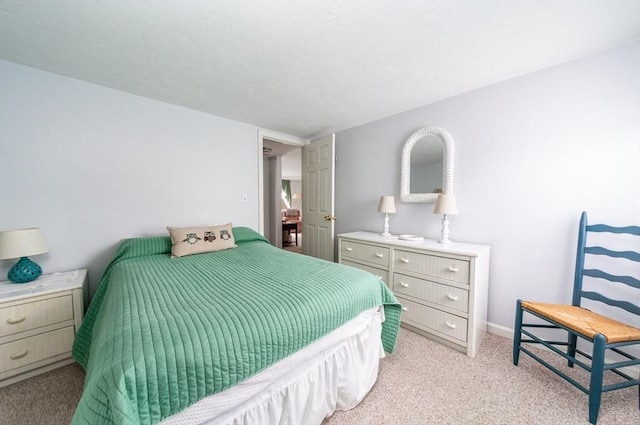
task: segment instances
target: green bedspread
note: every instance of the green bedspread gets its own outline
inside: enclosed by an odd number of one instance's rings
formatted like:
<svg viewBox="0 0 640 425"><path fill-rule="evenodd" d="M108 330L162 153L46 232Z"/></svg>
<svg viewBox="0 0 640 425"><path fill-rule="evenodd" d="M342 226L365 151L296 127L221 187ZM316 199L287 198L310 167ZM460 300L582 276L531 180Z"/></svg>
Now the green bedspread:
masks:
<svg viewBox="0 0 640 425"><path fill-rule="evenodd" d="M73 356L86 370L84 391L73 420L73 424L152 424L180 411L204 397L227 389L327 334L365 310L382 304L386 307L382 339L385 350L391 352L395 346L400 318L400 306L388 288L375 276L357 269L277 249L250 228L235 227L233 231L238 247L223 251L170 259L171 242L168 237L130 239L123 242L105 271L73 346Z"/></svg>

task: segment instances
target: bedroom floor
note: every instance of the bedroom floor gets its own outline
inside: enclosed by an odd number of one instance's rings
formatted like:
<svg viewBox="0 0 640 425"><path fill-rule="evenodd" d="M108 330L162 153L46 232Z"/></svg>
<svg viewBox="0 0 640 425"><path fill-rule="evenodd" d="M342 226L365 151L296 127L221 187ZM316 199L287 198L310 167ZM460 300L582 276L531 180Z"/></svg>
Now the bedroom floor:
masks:
<svg viewBox="0 0 640 425"><path fill-rule="evenodd" d="M549 424L580 425L587 424L587 397L543 367L522 355L518 368L511 364L511 340L489 333L476 359L472 359L447 347L402 328L395 353L382 359L377 383L362 403L352 410L336 413L324 421L322 425L445 424ZM69 424L82 390L84 373L80 365L74 364L0 389L0 424L42 424L45 417L48 425ZM598 424L603 425L640 424L637 387L604 394Z"/></svg>
<svg viewBox="0 0 640 425"><path fill-rule="evenodd" d="M292 235L292 240L293 242L287 244L283 244L283 249L289 251L298 253L302 253L302 233L299 233L297 237L298 239L298 243L296 247L295 241L295 237L296 236Z"/></svg>

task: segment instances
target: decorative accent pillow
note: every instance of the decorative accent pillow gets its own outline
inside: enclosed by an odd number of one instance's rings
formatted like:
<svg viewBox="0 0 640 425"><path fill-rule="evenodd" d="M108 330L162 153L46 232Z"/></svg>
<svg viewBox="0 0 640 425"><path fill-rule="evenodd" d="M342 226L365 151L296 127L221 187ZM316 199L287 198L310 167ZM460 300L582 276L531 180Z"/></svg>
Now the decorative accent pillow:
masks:
<svg viewBox="0 0 640 425"><path fill-rule="evenodd" d="M228 223L224 225L201 227L167 227L172 241L171 257L173 258L202 253L218 251L238 247L236 246L232 230L232 223Z"/></svg>

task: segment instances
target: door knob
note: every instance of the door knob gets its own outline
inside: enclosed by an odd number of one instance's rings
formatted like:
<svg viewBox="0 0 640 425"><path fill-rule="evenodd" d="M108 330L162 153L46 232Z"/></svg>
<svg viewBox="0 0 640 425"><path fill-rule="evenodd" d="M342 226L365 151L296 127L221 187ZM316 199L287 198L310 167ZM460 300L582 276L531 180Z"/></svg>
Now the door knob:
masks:
<svg viewBox="0 0 640 425"><path fill-rule="evenodd" d="M334 221L338 218L332 215L325 215L324 218L325 221Z"/></svg>

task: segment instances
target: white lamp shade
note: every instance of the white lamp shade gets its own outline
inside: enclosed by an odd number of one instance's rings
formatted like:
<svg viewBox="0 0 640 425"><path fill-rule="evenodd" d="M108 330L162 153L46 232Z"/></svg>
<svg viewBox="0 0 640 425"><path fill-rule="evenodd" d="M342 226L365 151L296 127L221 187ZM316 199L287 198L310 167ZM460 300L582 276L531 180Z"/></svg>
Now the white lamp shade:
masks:
<svg viewBox="0 0 640 425"><path fill-rule="evenodd" d="M458 215L458 209L456 199L453 194L449 194L443 193L438 196L433 212L435 214L454 215Z"/></svg>
<svg viewBox="0 0 640 425"><path fill-rule="evenodd" d="M40 229L38 228L28 228L26 229L21 229L4 231L0 231L0 259L12 259L42 254L48 252L48 246Z"/></svg>
<svg viewBox="0 0 640 425"><path fill-rule="evenodd" d="M383 213L396 213L396 210L395 201L393 196L381 196L378 207L378 212Z"/></svg>

